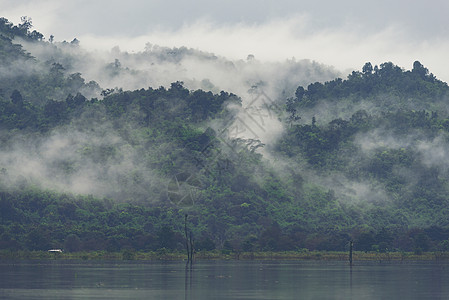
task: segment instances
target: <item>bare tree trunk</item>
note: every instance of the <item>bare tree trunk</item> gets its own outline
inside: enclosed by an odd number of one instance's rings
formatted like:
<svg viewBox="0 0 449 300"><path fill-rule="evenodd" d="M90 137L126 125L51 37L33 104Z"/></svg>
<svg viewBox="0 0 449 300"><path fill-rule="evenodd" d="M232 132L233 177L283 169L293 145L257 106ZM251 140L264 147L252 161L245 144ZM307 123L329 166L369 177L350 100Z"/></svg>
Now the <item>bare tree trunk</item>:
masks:
<svg viewBox="0 0 449 300"><path fill-rule="evenodd" d="M188 214L185 214L185 227L184 225L185 233L186 248L187 254L187 265L191 260L191 256L190 256L191 251L189 249L189 242L187 226L187 222Z"/></svg>
<svg viewBox="0 0 449 300"><path fill-rule="evenodd" d="M351 268L353 264L353 242L351 239L349 246L349 261Z"/></svg>
<svg viewBox="0 0 449 300"><path fill-rule="evenodd" d="M194 241L192 231L190 231L190 263L192 266L194 255Z"/></svg>

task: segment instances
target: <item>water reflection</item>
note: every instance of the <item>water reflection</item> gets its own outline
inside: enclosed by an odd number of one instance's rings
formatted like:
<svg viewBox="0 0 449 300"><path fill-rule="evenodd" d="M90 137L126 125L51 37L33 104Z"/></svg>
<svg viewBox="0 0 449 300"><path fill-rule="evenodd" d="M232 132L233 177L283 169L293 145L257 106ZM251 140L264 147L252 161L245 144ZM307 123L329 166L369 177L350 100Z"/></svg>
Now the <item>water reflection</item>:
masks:
<svg viewBox="0 0 449 300"><path fill-rule="evenodd" d="M193 275L193 265L191 264L186 264L185 269L185 299L192 299L191 296L192 285Z"/></svg>
<svg viewBox="0 0 449 300"><path fill-rule="evenodd" d="M352 278L353 264L351 263L349 267L350 278L349 283L350 289L352 292Z"/></svg>
<svg viewBox="0 0 449 300"><path fill-rule="evenodd" d="M0 299L201 299L399 299L449 299L449 287L445 284L449 279L449 264L445 262L410 262L406 263L392 262L356 262L352 268L345 262L269 261L199 261L191 266L179 261L175 262L146 262L64 261L0 261Z"/></svg>

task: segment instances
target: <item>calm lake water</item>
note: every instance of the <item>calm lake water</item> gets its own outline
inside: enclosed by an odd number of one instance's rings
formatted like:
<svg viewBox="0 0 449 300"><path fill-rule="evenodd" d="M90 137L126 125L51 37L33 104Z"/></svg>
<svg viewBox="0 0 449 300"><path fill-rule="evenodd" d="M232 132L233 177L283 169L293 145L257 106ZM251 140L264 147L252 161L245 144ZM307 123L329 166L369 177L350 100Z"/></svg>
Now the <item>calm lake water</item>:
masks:
<svg viewBox="0 0 449 300"><path fill-rule="evenodd" d="M120 261L116 262L94 261L0 261L0 299L196 299L377 299L449 299L449 262L357 262L351 269L346 262L286 261L199 261L190 269L186 269L185 263L178 261L164 262Z"/></svg>

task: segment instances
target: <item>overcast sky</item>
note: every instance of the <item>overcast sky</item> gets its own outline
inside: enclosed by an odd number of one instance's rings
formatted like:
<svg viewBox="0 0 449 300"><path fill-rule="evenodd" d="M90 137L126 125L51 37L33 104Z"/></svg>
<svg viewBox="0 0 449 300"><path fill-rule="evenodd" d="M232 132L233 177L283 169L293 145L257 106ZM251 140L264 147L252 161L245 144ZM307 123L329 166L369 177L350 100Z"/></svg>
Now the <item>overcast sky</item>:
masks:
<svg viewBox="0 0 449 300"><path fill-rule="evenodd" d="M442 80L449 81L449 63L447 58L449 51L449 0L412 1L408 0L381 0L373 1L351 0L302 1L294 0L231 0L223 1L201 0L196 1L170 0L38 0L0 0L0 14L16 24L20 22L20 17L25 15L32 18L34 28L48 37L54 35L56 41L79 39L82 47L89 49L110 49L115 46L127 51L142 51L148 42L162 46L186 46L210 52L233 59L244 59L250 53L260 60L280 61L294 57L298 59L310 59L333 66L341 70L360 69L365 62L370 61L374 64L390 61L408 70L416 59L420 61Z"/></svg>

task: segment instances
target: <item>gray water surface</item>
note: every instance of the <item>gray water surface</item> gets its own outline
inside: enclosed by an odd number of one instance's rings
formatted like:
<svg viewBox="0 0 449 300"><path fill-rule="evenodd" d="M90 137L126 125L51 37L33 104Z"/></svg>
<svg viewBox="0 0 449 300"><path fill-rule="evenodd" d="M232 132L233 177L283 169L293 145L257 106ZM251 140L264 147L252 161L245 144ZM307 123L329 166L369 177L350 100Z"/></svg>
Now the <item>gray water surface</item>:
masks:
<svg viewBox="0 0 449 300"><path fill-rule="evenodd" d="M346 262L298 261L198 261L190 268L186 268L185 263L181 261L160 262L148 261L69 261L54 260L50 261L0 261L0 299L200 299L394 299L449 299L449 262L357 262L351 269Z"/></svg>

